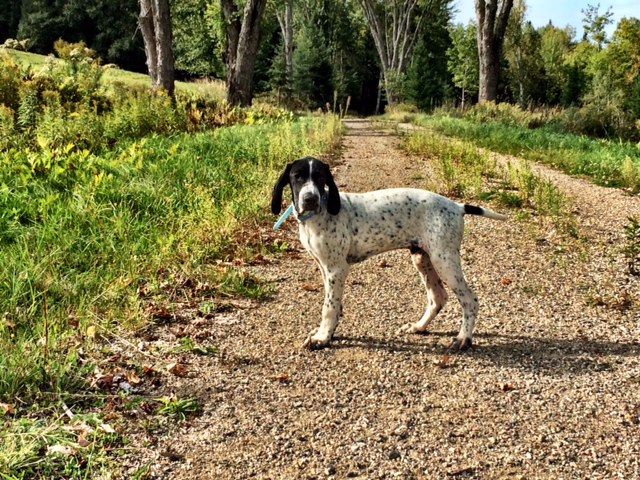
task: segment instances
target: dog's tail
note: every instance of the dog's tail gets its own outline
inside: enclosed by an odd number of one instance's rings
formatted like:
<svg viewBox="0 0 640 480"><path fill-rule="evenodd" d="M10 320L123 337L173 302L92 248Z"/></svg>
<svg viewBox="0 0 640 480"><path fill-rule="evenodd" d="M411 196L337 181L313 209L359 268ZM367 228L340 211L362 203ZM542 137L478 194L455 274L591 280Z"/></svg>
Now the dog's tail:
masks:
<svg viewBox="0 0 640 480"><path fill-rule="evenodd" d="M489 209L468 204L464 204L463 206L465 214L483 216L491 219L500 220L507 220L508 217L506 215L500 214Z"/></svg>

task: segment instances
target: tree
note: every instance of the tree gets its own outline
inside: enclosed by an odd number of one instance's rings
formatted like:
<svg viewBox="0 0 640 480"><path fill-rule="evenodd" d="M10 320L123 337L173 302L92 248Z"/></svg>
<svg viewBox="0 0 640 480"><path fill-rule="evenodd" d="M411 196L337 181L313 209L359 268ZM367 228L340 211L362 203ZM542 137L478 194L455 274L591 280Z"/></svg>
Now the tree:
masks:
<svg viewBox="0 0 640 480"><path fill-rule="evenodd" d="M171 15L173 39L173 46L176 63L176 70L183 72L190 76L223 78L225 74L222 58L224 47L224 40L222 32L222 23L219 0L171 0Z"/></svg>
<svg viewBox="0 0 640 480"><path fill-rule="evenodd" d="M571 49L572 40L575 35L575 31L571 27L559 28L550 23L541 29L541 36L540 55L545 73L547 86L546 99L547 103L554 104L558 104L562 101L564 88L568 81L570 71L566 63L566 59Z"/></svg>
<svg viewBox="0 0 640 480"><path fill-rule="evenodd" d="M498 85L503 44L509 17L513 4L513 0L476 0L475 5L478 28L477 37L479 64L479 102L495 101L497 97Z"/></svg>
<svg viewBox="0 0 640 480"><path fill-rule="evenodd" d="M525 108L530 102L541 103L545 102L545 85L546 81L541 55L541 35L532 25L530 21L525 21L526 7L523 1L517 0L511 12L505 37L505 57L508 63L507 77L514 96L520 106Z"/></svg>
<svg viewBox="0 0 640 480"><path fill-rule="evenodd" d="M606 41L606 33L605 28L612 23L613 13L610 6L603 15L599 14L600 3L596 4L597 5L590 4L584 9L581 10L583 16L584 39L591 39L600 50Z"/></svg>
<svg viewBox="0 0 640 480"><path fill-rule="evenodd" d="M380 60L383 80L387 96L387 101L391 104L397 103L401 98L402 81L426 13L429 7L444 0L429 0L423 4L417 0L359 0L370 28Z"/></svg>
<svg viewBox="0 0 640 480"><path fill-rule="evenodd" d="M407 71L406 80L406 89L407 99L417 105L420 109L429 110L442 104L445 97L452 95L453 86L451 74L447 68L447 52L452 43L448 27L452 17L451 6L445 2L435 6L436 10L425 18L424 26L420 34Z"/></svg>
<svg viewBox="0 0 640 480"><path fill-rule="evenodd" d="M291 102L291 98L293 86L293 0L283 0L284 5L276 10L277 19L281 30L284 46L285 76L284 80L285 94L288 102Z"/></svg>
<svg viewBox="0 0 640 480"><path fill-rule="evenodd" d="M469 23L466 27L461 24L452 27L450 32L452 44L447 53L447 63L449 70L453 75L453 81L456 86L462 90L462 101L461 108L465 109L466 99L466 95L475 95L478 91L479 67L477 41L477 26L473 23Z"/></svg>
<svg viewBox="0 0 640 480"><path fill-rule="evenodd" d="M87 46L96 52L105 63L114 63L125 69L141 72L145 70L145 58L141 36L135 34L138 27L138 0L22 0L22 9L16 9L21 15L17 34L18 38L29 39L29 49L37 53L48 54L52 52L54 42L61 38L70 42L84 41Z"/></svg>
<svg viewBox="0 0 640 480"><path fill-rule="evenodd" d="M148 71L154 88L163 88L170 96L174 96L175 82L175 76L174 59L172 45L172 33L169 6L168 0L140 0L140 14L139 19L140 29L142 33L147 61Z"/></svg>
<svg viewBox="0 0 640 480"><path fill-rule="evenodd" d="M260 25L266 4L266 0L247 0L241 20L239 10L234 0L221 0L222 13L225 26L227 46L226 51L227 79L227 101L232 105L247 106L251 104L253 96L252 87L253 76L260 35Z"/></svg>

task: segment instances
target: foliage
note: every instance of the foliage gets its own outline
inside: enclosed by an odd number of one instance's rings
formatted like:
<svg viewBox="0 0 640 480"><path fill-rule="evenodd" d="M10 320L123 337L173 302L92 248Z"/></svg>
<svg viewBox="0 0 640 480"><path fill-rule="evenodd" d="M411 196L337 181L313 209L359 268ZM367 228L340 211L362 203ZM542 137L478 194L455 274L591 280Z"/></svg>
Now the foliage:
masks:
<svg viewBox="0 0 640 480"><path fill-rule="evenodd" d="M220 0L173 0L171 6L174 54L176 58L176 69L185 72L190 76L223 78L225 72L222 57L224 42L222 35L220 8Z"/></svg>
<svg viewBox="0 0 640 480"><path fill-rule="evenodd" d="M468 94L473 95L477 94L478 90L479 74L479 67L478 52L476 43L477 35L477 28L474 23L470 23L466 26L456 25L450 31L452 44L450 48L447 52L449 70L452 74L454 84Z"/></svg>
<svg viewBox="0 0 640 480"><path fill-rule="evenodd" d="M19 39L30 38L30 49L36 52L46 54L50 53L56 40L62 38L71 42L83 41L108 63L116 63L124 68L136 71L146 71L141 35L136 35L139 6L136 0L23 0L18 35Z"/></svg>
<svg viewBox="0 0 640 480"><path fill-rule="evenodd" d="M447 115L431 117L423 115L416 118L415 122L420 125L424 125L446 135L473 141L478 145L503 153L513 154L534 161L545 163L573 174L590 176L597 183L608 186L623 187L634 193L640 191L638 176L640 172L640 145L616 141L598 140L566 133L559 133L552 120L548 125L533 129L525 128L520 122L532 122L524 111L519 121L511 112L509 122L497 121L487 121L479 122L471 119L453 118ZM516 107L510 107L500 104L501 110L512 109L519 112Z"/></svg>
<svg viewBox="0 0 640 480"><path fill-rule="evenodd" d="M603 14L599 13L600 4L599 3L595 5L589 3L586 8L581 11L583 15L583 26L585 39L589 38L600 50L606 41L606 33L605 28L612 22L613 13L610 6Z"/></svg>

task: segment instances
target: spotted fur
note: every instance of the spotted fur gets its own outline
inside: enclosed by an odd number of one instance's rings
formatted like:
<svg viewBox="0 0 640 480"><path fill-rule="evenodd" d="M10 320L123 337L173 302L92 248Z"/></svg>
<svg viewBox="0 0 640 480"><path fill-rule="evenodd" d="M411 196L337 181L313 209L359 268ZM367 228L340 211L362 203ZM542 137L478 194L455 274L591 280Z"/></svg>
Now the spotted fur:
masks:
<svg viewBox="0 0 640 480"><path fill-rule="evenodd" d="M427 294L427 308L421 319L400 329L407 333L423 333L447 301L447 293L442 282L452 290L462 305L463 317L461 328L451 346L463 349L471 347L478 306L477 298L466 282L461 268L460 249L463 233L465 213L503 220L504 216L485 208L460 204L440 195L424 190L405 188L388 189L362 193L339 193L327 164L309 157L289 164L274 188L272 199L272 213L277 214L281 211L282 193L286 185L290 186L295 207L294 214L298 220L301 243L317 262L322 273L325 292L320 327L308 337L305 345L311 348L320 348L328 345L338 324L342 309L342 298L346 277L351 265L383 252L407 248L425 286ZM310 213L315 214L303 221Z"/></svg>

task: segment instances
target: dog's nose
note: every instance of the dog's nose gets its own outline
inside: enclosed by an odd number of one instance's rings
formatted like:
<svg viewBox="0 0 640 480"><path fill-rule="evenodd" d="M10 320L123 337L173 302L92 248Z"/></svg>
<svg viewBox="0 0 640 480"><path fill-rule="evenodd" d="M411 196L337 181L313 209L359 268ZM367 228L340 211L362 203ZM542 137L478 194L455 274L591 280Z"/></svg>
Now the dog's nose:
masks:
<svg viewBox="0 0 640 480"><path fill-rule="evenodd" d="M317 209L318 205L318 200L317 196L312 193L307 193L303 196L302 200L302 204L304 209L307 210L313 210Z"/></svg>

